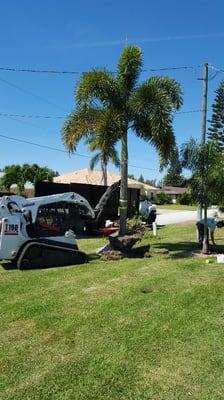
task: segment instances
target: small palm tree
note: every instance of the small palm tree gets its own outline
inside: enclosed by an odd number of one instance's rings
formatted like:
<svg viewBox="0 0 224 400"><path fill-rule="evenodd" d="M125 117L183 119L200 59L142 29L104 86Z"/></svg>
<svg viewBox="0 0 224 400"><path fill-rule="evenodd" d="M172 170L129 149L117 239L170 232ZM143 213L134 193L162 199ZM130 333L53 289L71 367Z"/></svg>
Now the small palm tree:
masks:
<svg viewBox="0 0 224 400"><path fill-rule="evenodd" d="M194 200L200 204L201 208L204 209L204 238L203 242L202 253L207 254L209 250L209 239L207 233L207 211L209 206L213 204L222 204L224 199L224 158L217 143L215 141L211 141L203 145L199 145L193 138L182 146L181 155L182 166L190 170L192 174L190 181L191 194Z"/></svg>
<svg viewBox="0 0 224 400"><path fill-rule="evenodd" d="M99 162L101 165L103 184L107 187L107 166L110 161L117 167L119 167L120 163L117 150L116 150L114 141L107 134L103 133L101 134L97 133L87 139L88 148L90 152L97 152L92 158L90 162L90 168L92 171Z"/></svg>
<svg viewBox="0 0 224 400"><path fill-rule="evenodd" d="M128 158L128 132L133 131L138 136L154 146L159 154L162 166L166 165L169 160L170 155L175 145L175 138L172 125L173 112L179 109L182 103L182 92L179 84L176 80L166 77L152 77L139 84L138 81L142 70L143 58L141 48L134 46L126 46L122 52L115 75L107 70L93 70L82 75L76 90L76 110L68 118L64 125L63 132L63 141L69 152L75 151L78 143L81 139L87 139L93 134L106 132L109 138L113 138L114 142L121 140L121 178L120 201L120 236L126 233L127 200Z"/></svg>

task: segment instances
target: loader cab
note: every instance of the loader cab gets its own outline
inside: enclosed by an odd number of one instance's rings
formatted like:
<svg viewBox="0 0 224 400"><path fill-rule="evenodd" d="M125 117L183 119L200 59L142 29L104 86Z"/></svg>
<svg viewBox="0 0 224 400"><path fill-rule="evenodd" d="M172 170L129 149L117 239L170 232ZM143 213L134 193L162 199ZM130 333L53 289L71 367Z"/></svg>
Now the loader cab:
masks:
<svg viewBox="0 0 224 400"><path fill-rule="evenodd" d="M64 202L57 202L59 203L47 204L41 205L38 210L36 219L35 228L36 233L38 237L42 237L63 236L65 232L72 228L76 221L79 215L79 211L77 205L71 204Z"/></svg>
<svg viewBox="0 0 224 400"><path fill-rule="evenodd" d="M81 207L73 203L63 202L58 202L54 203L46 204L40 206L38 209L35 223L27 227L27 232L30 237L45 237L60 236L64 236L65 232L70 229L74 231L74 233L82 233L85 229L85 221L86 209Z"/></svg>

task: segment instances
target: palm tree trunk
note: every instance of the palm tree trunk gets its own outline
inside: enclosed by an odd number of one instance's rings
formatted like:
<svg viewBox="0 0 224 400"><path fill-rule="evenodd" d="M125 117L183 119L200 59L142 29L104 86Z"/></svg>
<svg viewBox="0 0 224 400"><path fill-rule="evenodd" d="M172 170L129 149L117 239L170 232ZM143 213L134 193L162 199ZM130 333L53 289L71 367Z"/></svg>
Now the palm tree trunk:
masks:
<svg viewBox="0 0 224 400"><path fill-rule="evenodd" d="M208 232L207 215L207 206L205 203L204 210L204 235L203 244L202 253L204 254L208 254L209 250L209 243Z"/></svg>
<svg viewBox="0 0 224 400"><path fill-rule="evenodd" d="M107 167L106 163L102 160L101 161L101 168L102 172L103 184L105 186L107 186Z"/></svg>
<svg viewBox="0 0 224 400"><path fill-rule="evenodd" d="M121 175L120 196L120 230L119 232L120 236L124 236L126 232L126 228L127 208L127 189L128 183L127 185L128 177L128 156L127 135L127 131L123 133L121 140L122 147L121 154Z"/></svg>

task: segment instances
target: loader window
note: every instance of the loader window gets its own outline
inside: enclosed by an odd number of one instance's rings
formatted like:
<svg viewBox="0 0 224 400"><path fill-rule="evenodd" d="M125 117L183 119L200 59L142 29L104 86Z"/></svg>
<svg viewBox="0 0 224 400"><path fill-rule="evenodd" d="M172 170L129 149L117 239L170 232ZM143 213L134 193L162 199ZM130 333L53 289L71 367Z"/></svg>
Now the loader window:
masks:
<svg viewBox="0 0 224 400"><path fill-rule="evenodd" d="M8 209L11 214L15 214L21 212L20 208L19 207L16 202L12 201L10 201L7 205Z"/></svg>
<svg viewBox="0 0 224 400"><path fill-rule="evenodd" d="M67 230L72 228L75 224L75 221L79 215L79 211L77 206L73 204L69 204L64 202L55 203L41 206L40 206L38 210L36 225L37 234L41 237L60 236L64 235Z"/></svg>

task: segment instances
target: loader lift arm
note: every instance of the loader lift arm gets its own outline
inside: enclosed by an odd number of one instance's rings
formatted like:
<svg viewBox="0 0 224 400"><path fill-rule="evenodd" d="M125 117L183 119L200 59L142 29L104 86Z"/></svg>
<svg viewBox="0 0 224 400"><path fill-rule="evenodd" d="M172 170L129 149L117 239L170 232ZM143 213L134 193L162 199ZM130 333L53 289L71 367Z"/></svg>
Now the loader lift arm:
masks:
<svg viewBox="0 0 224 400"><path fill-rule="evenodd" d="M91 220L89 220L87 224L88 230L91 234L92 231L105 226L105 220L109 218L107 217L106 213L106 209L108 205L108 204L111 199L119 189L121 180L119 180L107 188L107 189L97 204L94 209L95 217L95 219Z"/></svg>

